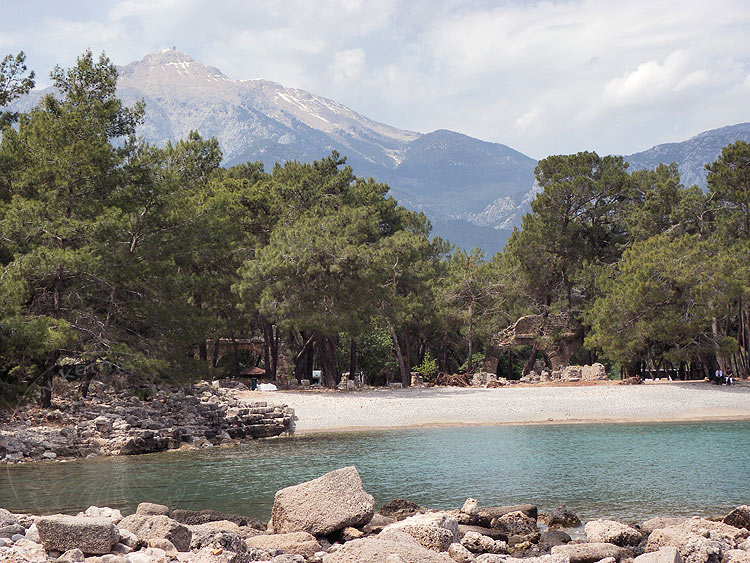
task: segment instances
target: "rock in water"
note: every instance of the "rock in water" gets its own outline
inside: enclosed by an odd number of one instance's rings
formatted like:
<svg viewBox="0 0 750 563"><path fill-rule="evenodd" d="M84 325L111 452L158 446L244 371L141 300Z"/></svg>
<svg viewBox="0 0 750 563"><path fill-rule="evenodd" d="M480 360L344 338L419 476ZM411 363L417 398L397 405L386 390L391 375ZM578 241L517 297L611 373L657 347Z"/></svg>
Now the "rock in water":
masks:
<svg viewBox="0 0 750 563"><path fill-rule="evenodd" d="M551 513L548 518L547 523L550 526L559 525L563 527L577 527L581 525L580 518L564 505L558 505Z"/></svg>
<svg viewBox="0 0 750 563"><path fill-rule="evenodd" d="M364 491L360 477L355 467L346 467L326 474L316 479L294 486L288 487L277 492L274 501L271 521L274 532L281 533L304 531L316 536L325 536L349 526L356 527L367 524L373 516L375 507L374 498Z"/></svg>
<svg viewBox="0 0 750 563"><path fill-rule="evenodd" d="M109 519L60 515L41 517L36 523L42 544L47 551L57 551L64 552L78 548L85 554L96 555L107 554L118 541L120 536L117 529Z"/></svg>

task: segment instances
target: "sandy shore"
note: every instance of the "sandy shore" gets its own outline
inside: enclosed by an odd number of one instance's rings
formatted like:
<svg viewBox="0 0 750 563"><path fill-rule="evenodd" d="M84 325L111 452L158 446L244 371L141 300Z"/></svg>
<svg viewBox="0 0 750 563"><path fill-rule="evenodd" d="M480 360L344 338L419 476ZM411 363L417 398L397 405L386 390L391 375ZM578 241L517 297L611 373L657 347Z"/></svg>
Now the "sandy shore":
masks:
<svg viewBox="0 0 750 563"><path fill-rule="evenodd" d="M603 384L584 386L516 386L493 389L460 388L392 389L374 389L347 392L318 390L265 392L243 392L245 397L277 404L285 403L294 408L298 417L297 432L338 431L440 425L474 425L552 423L718 420L750 420L750 385L745 382L729 387L712 385L702 382L632 385Z"/></svg>

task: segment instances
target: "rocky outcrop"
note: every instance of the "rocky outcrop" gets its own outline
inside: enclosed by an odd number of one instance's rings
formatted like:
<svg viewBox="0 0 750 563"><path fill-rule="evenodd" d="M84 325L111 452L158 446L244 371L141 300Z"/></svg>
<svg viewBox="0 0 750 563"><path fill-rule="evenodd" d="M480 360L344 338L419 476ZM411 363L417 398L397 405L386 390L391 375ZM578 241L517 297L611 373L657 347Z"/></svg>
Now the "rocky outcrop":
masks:
<svg viewBox="0 0 750 563"><path fill-rule="evenodd" d="M723 522L734 527L750 530L750 506L746 505L742 505L731 511L728 515L724 517Z"/></svg>
<svg viewBox="0 0 750 563"><path fill-rule="evenodd" d="M347 467L326 474L316 479L280 490L275 495L271 519L271 527L275 533L302 531L318 536L325 536L349 526L357 527L367 524L374 514L374 498L365 492L357 470L353 467Z"/></svg>
<svg viewBox="0 0 750 563"><path fill-rule="evenodd" d="M78 549L88 555L99 555L109 553L120 537L118 530L109 519L59 515L40 518L36 523L42 545L46 551L55 551L64 552L74 549Z"/></svg>
<svg viewBox="0 0 750 563"><path fill-rule="evenodd" d="M718 563L722 558L723 553L737 548L742 542L748 538L748 530L737 528L721 522L716 522L698 518L685 519L678 525L655 529L649 534L646 550L650 552L658 551L664 547L673 547L678 549L682 558L685 563Z"/></svg>
<svg viewBox="0 0 750 563"><path fill-rule="evenodd" d="M44 411L30 405L16 409L11 422L0 428L1 462L19 462L87 457L102 455L129 455L155 452L184 446L203 447L241 440L277 436L294 430L295 412L285 405L275 406L265 402L238 400L233 391L206 384L160 390L146 401L93 381L87 400L56 398L54 410Z"/></svg>

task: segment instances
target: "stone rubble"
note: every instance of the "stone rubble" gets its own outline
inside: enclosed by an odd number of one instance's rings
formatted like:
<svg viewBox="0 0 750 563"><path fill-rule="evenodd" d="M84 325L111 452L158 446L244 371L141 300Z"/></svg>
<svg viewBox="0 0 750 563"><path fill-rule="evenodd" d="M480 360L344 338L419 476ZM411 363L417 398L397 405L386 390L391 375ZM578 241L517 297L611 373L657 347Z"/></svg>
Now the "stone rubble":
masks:
<svg viewBox="0 0 750 563"><path fill-rule="evenodd" d="M119 392L99 382L92 382L88 398L84 400L54 398L55 410L42 410L33 405L20 406L0 428L0 464L50 460L61 460L110 455L129 455L155 452L184 447L202 448L249 439L272 437L294 432L296 418L293 409L283 405L270 405L263 401L240 400L228 389L209 384L202 384L159 390L146 401L125 392Z"/></svg>
<svg viewBox="0 0 750 563"><path fill-rule="evenodd" d="M283 509L274 505L274 515L269 526L248 517L209 511L170 510L164 505L141 503L134 513L123 518L119 510L94 506L76 515L33 516L0 509L0 529L13 527L11 537L0 537L0 562L18 563L220 563L750 563L750 532L746 518L747 506L737 507L721 521L698 518L654 518L633 526L613 520L592 520L585 524L586 539L570 539L559 520L581 524L569 509L558 511L555 527L538 532L538 510L532 505L480 507L476 499L468 499L460 510L434 511L398 498L375 513L372 497L365 492L355 467L347 467L283 490L276 495Z"/></svg>

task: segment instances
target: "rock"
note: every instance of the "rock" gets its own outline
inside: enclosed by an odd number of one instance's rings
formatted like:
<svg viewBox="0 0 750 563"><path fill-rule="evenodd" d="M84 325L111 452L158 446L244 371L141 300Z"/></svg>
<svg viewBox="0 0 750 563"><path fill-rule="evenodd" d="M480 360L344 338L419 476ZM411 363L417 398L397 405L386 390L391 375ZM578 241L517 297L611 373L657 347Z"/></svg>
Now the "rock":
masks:
<svg viewBox="0 0 750 563"><path fill-rule="evenodd" d="M370 522L363 527L363 531L368 534L377 533L381 532L386 526L396 521L394 518L386 516L376 512Z"/></svg>
<svg viewBox="0 0 750 563"><path fill-rule="evenodd" d="M545 555L537 557L521 558L508 557L504 555L488 554L484 554L479 556L475 559L476 563L569 563L567 557L560 555Z"/></svg>
<svg viewBox="0 0 750 563"><path fill-rule="evenodd" d="M491 523L494 519L505 515L509 513L521 511L532 519L536 520L538 516L538 511L536 506L531 504L522 504L520 505L494 506L490 507L479 507L477 513L477 524L484 527L491 527Z"/></svg>
<svg viewBox="0 0 750 563"><path fill-rule="evenodd" d="M340 531L341 537L344 542L362 538L365 534L363 531L356 528L351 527L347 527Z"/></svg>
<svg viewBox="0 0 750 563"><path fill-rule="evenodd" d="M101 507L91 506L82 513L78 514L78 516L85 516L99 518L106 518L116 525L122 518L121 510L114 509L107 507Z"/></svg>
<svg viewBox="0 0 750 563"><path fill-rule="evenodd" d="M391 531L405 532L419 542L423 547L435 551L447 551L450 545L458 540L458 524L454 516L447 512L431 512L424 514L419 514L391 524L385 528L381 534L385 534Z"/></svg>
<svg viewBox="0 0 750 563"><path fill-rule="evenodd" d="M84 554L79 548L74 548L64 553L56 560L60 562L75 563L82 563L85 559Z"/></svg>
<svg viewBox="0 0 750 563"><path fill-rule="evenodd" d="M157 538L148 540L148 546L151 548L159 549L163 551L171 557L177 557L178 551L172 542L166 539L161 538Z"/></svg>
<svg viewBox="0 0 750 563"><path fill-rule="evenodd" d="M142 543L135 534L130 531L123 528L119 528L120 536L120 543L132 549L136 549Z"/></svg>
<svg viewBox="0 0 750 563"><path fill-rule="evenodd" d="M14 525L19 523L17 517L6 509L0 508L0 527L6 527L4 526Z"/></svg>
<svg viewBox="0 0 750 563"><path fill-rule="evenodd" d="M731 511L722 521L727 524L737 528L742 528L750 530L750 506L746 505L742 505Z"/></svg>
<svg viewBox="0 0 750 563"><path fill-rule="evenodd" d="M110 519L74 516L56 515L39 518L36 523L42 544L47 551L58 550L63 552L77 548L86 554L96 555L109 553L111 549L118 541L120 536L117 529Z"/></svg>
<svg viewBox="0 0 750 563"><path fill-rule="evenodd" d="M750 563L750 552L744 550L737 549L725 551L722 563Z"/></svg>
<svg viewBox="0 0 750 563"><path fill-rule="evenodd" d="M147 516L152 515L162 515L169 516L169 508L164 505L147 502L143 502L138 504L136 511L137 515Z"/></svg>
<svg viewBox="0 0 750 563"><path fill-rule="evenodd" d="M397 555L410 563L455 563L447 553L438 553L424 548L413 538L409 535L399 531L385 532L376 538L365 538L348 542L339 549L324 556L323 563L386 563L391 555Z"/></svg>
<svg viewBox="0 0 750 563"><path fill-rule="evenodd" d="M312 534L305 532L293 532L289 533L270 534L253 536L244 540L247 547L261 549L265 550L278 549L288 553L298 554L309 557L321 550L321 545Z"/></svg>
<svg viewBox="0 0 750 563"><path fill-rule="evenodd" d="M547 530L541 534L539 545L539 550L546 551L557 545L564 545L570 542L572 537L562 530Z"/></svg>
<svg viewBox="0 0 750 563"><path fill-rule="evenodd" d="M397 498L387 503L378 510L378 514L400 520L417 514L426 512L426 509L414 502L399 498Z"/></svg>
<svg viewBox="0 0 750 563"><path fill-rule="evenodd" d="M581 525L580 520L575 513L574 513L564 505L558 505L550 514L547 520L548 527L558 525L564 527L577 527Z"/></svg>
<svg viewBox="0 0 750 563"><path fill-rule="evenodd" d="M571 544L554 546L551 550L551 555L560 555L569 558L570 563L594 563L608 557L612 557L619 561L626 553L624 549L613 544L605 543L589 543L585 544Z"/></svg>
<svg viewBox="0 0 750 563"><path fill-rule="evenodd" d="M496 540L508 541L508 536L501 531L481 526L467 525L459 524L458 531L459 539L463 537L468 532L472 531L489 537Z"/></svg>
<svg viewBox="0 0 750 563"><path fill-rule="evenodd" d="M585 381L605 380L609 378L607 378L606 370L604 365L600 363L595 363L591 365L585 365L581 367L581 379Z"/></svg>
<svg viewBox="0 0 750 563"><path fill-rule="evenodd" d="M470 531L465 534L461 540L461 544L473 553L490 553L499 554L508 552L508 546L506 542L494 539L476 532Z"/></svg>
<svg viewBox="0 0 750 563"><path fill-rule="evenodd" d="M642 554L634 559L634 563L683 563L680 555L677 549L673 547L664 547L657 551Z"/></svg>
<svg viewBox="0 0 750 563"><path fill-rule="evenodd" d="M188 528L167 516L145 516L134 514L125 518L119 523L119 527L129 531L136 535L141 542L147 543L152 539L166 539L170 541L178 551L189 551L192 534Z"/></svg>
<svg viewBox="0 0 750 563"><path fill-rule="evenodd" d="M25 532L25 537L30 540L37 543L41 543L36 523L32 523L29 528Z"/></svg>
<svg viewBox="0 0 750 563"><path fill-rule="evenodd" d="M324 536L348 526L356 527L368 524L374 513L374 498L365 492L357 470L353 467L347 467L326 474L316 479L278 491L275 495L271 520L273 528L276 533L303 531L319 536Z"/></svg>
<svg viewBox="0 0 750 563"><path fill-rule="evenodd" d="M26 531L24 527L18 524L13 524L1 527L0 528L0 538L11 538L15 535L19 534L23 536Z"/></svg>
<svg viewBox="0 0 750 563"><path fill-rule="evenodd" d="M636 529L616 521L599 519L587 522L585 526L586 537L589 543L609 543L620 546L636 546L642 541L642 534Z"/></svg>
<svg viewBox="0 0 750 563"><path fill-rule="evenodd" d="M198 525L218 521L228 521L236 523L239 526L250 526L254 528L264 530L265 527L259 520L245 516L229 514L217 511L209 510L204 510L198 511L177 509L171 512L171 518L183 524L190 525Z"/></svg>
<svg viewBox="0 0 750 563"><path fill-rule="evenodd" d="M473 498L467 498L460 511L461 512L468 515L476 515L478 511L478 501Z"/></svg>
<svg viewBox="0 0 750 563"><path fill-rule="evenodd" d="M508 536L515 535L526 535L538 532L536 520L530 517L522 511L516 511L507 513L501 516L494 518L491 523L491 527L502 532Z"/></svg>
<svg viewBox="0 0 750 563"><path fill-rule="evenodd" d="M648 536L652 532L657 529L677 526L687 521L687 518L679 517L668 518L662 517L656 517L645 521L641 525L641 530L644 536Z"/></svg>
<svg viewBox="0 0 750 563"><path fill-rule="evenodd" d="M117 554L126 555L133 552L134 549L122 543L118 543L112 548L111 552Z"/></svg>
<svg viewBox="0 0 750 563"><path fill-rule="evenodd" d="M454 543L449 546L448 554L455 562L460 563L469 563L473 562L475 558L473 554L466 547L459 543Z"/></svg>
<svg viewBox="0 0 750 563"><path fill-rule="evenodd" d="M715 522L698 518L684 519L679 525L656 529L649 535L646 550L650 552L657 551L664 547L674 547L678 549L684 563L717 563L721 560L723 552L737 548L740 543L748 537L748 531L731 526L721 522Z"/></svg>

